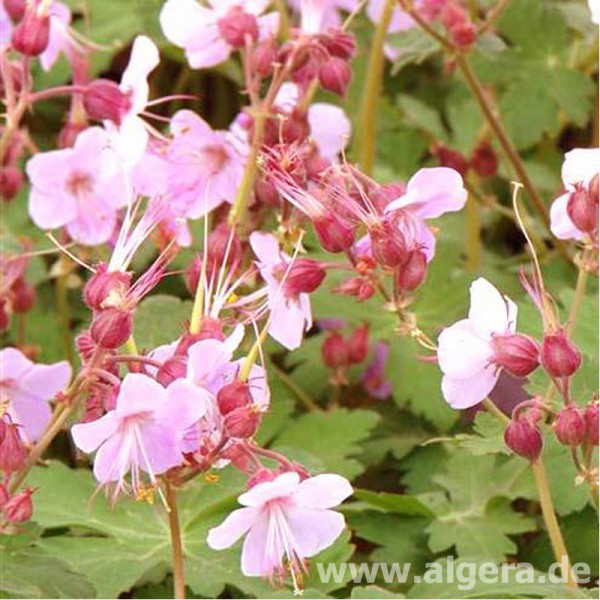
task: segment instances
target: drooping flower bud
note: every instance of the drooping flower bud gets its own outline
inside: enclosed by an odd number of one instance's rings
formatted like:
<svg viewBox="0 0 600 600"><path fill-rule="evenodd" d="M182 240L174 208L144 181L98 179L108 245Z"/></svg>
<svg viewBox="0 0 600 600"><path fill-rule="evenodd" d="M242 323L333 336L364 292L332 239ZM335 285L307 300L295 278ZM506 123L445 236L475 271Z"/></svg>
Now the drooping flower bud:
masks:
<svg viewBox="0 0 600 600"><path fill-rule="evenodd" d="M424 252L420 249L416 248L408 252L406 260L398 269L396 281L399 290L408 292L413 291L419 287L423 282L427 274L427 258Z"/></svg>
<svg viewBox="0 0 600 600"><path fill-rule="evenodd" d="M9 15L13 21L17 22L21 20L24 16L27 8L27 4L26 0L3 0L4 7L6 11Z"/></svg>
<svg viewBox="0 0 600 600"><path fill-rule="evenodd" d="M586 233L590 233L598 229L599 209L598 202L594 200L588 190L578 185L575 190L570 195L567 204L567 212L569 217L575 226L581 231Z"/></svg>
<svg viewBox="0 0 600 600"><path fill-rule="evenodd" d="M8 165L0 167L0 196L4 201L9 202L13 199L22 187L24 180L21 170L14 166Z"/></svg>
<svg viewBox="0 0 600 600"><path fill-rule="evenodd" d="M222 415L226 415L230 413L234 410L241 407L245 407L253 403L252 396L247 382L242 382L237 379L222 387L217 394L217 404Z"/></svg>
<svg viewBox="0 0 600 600"><path fill-rule="evenodd" d="M24 445L19 432L19 426L13 423L2 420L2 436L0 439L0 472L10 473L18 471L24 464L27 455L27 451Z"/></svg>
<svg viewBox="0 0 600 600"><path fill-rule="evenodd" d="M506 428L504 434L504 439L507 446L515 453L531 461L535 461L540 456L543 445L543 439L540 429L528 419L512 419Z"/></svg>
<svg viewBox="0 0 600 600"><path fill-rule="evenodd" d="M597 401L589 403L585 410L584 416L586 424L586 433L585 442L592 446L599 446L599 404Z"/></svg>
<svg viewBox="0 0 600 600"><path fill-rule="evenodd" d="M22 523L28 521L31 517L33 510L33 506L31 497L35 490L27 488L11 498L8 501L4 507L4 517L11 523Z"/></svg>
<svg viewBox="0 0 600 600"><path fill-rule="evenodd" d="M156 377L157 381L162 385L166 387L174 381L185 377L187 373L187 369L186 358L182 356L175 356L165 361L158 370Z"/></svg>
<svg viewBox="0 0 600 600"><path fill-rule="evenodd" d="M284 292L287 297L296 297L300 294L314 292L322 283L326 275L326 271L319 261L312 259L295 259L287 272L284 284Z"/></svg>
<svg viewBox="0 0 600 600"><path fill-rule="evenodd" d="M97 79L88 84L83 94L83 102L84 108L88 116L92 119L101 121L106 120L110 120L119 127L123 118L132 108L131 95L122 91L116 82L106 79Z"/></svg>
<svg viewBox="0 0 600 600"><path fill-rule="evenodd" d="M277 58L277 45L276 41L273 37L269 37L255 46L250 56L250 68L252 73L255 73L262 77L266 77L272 74L274 64Z"/></svg>
<svg viewBox="0 0 600 600"><path fill-rule="evenodd" d="M503 368L516 377L525 377L535 370L539 365L539 358L540 350L539 345L535 340L528 336L523 334L509 334L505 335L497 335L492 337L492 345L494 352L493 360L495 364Z"/></svg>
<svg viewBox="0 0 600 600"><path fill-rule="evenodd" d="M340 30L331 30L328 35L323 38L322 43L331 56L334 56L347 61L354 57L356 53L356 40L354 35Z"/></svg>
<svg viewBox="0 0 600 600"><path fill-rule="evenodd" d="M316 234L323 248L327 251L333 253L337 253L345 251L351 247L354 242L356 228L345 222L330 211L313 220L313 226Z"/></svg>
<svg viewBox="0 0 600 600"><path fill-rule="evenodd" d="M474 24L470 21L465 21L450 28L449 33L452 40L455 45L464 48L470 46L477 39L477 32Z"/></svg>
<svg viewBox="0 0 600 600"><path fill-rule="evenodd" d="M114 307L119 305L125 293L130 288L132 275L131 273L115 272L108 272L105 264L99 264L95 272L85 284L83 290L83 298L87 306L93 310L99 310L110 307Z"/></svg>
<svg viewBox="0 0 600 600"><path fill-rule="evenodd" d="M496 154L489 142L483 141L476 146L471 156L471 164L474 170L482 177L492 177L497 173L498 167L498 159Z"/></svg>
<svg viewBox="0 0 600 600"><path fill-rule="evenodd" d="M441 166L452 168L458 172L463 176L466 174L469 168L469 162L463 154L440 143L435 142L431 147L431 151L438 159Z"/></svg>
<svg viewBox="0 0 600 600"><path fill-rule="evenodd" d="M225 341L225 336L223 332L223 324L217 319L209 317L204 317L201 322L199 333L194 333L186 332L181 338L175 351L175 355L180 356L186 355L190 347L198 341L209 339L213 339L221 341Z"/></svg>
<svg viewBox="0 0 600 600"><path fill-rule="evenodd" d="M346 343L347 348L348 362L352 364L358 364L364 361L367 357L369 349L369 328L366 324L359 327L351 334Z"/></svg>
<svg viewBox="0 0 600 600"><path fill-rule="evenodd" d="M346 342L341 334L337 332L332 332L327 335L322 346L321 351L322 357L325 365L331 369L335 370L348 365L348 348Z"/></svg>
<svg viewBox="0 0 600 600"><path fill-rule="evenodd" d="M27 283L23 277L19 277L14 283L11 289L12 295L12 308L13 312L22 314L30 311L36 303L37 293L35 286Z"/></svg>
<svg viewBox="0 0 600 600"><path fill-rule="evenodd" d="M352 77L352 72L349 66L345 60L332 55L320 68L318 74L320 85L326 90L344 97Z"/></svg>
<svg viewBox="0 0 600 600"><path fill-rule="evenodd" d="M370 279L361 277L356 277L350 279L335 287L332 292L354 297L360 302L364 301L370 298L375 294L376 290L375 286Z"/></svg>
<svg viewBox="0 0 600 600"><path fill-rule="evenodd" d="M586 437L586 429L587 431L586 420L583 412L575 403L571 403L557 413L553 424L554 432L559 442L564 445L574 448L582 444Z"/></svg>
<svg viewBox="0 0 600 600"><path fill-rule="evenodd" d="M552 377L568 377L574 374L581 364L581 354L579 350L567 337L563 330L545 334L542 344L541 353L541 364Z"/></svg>
<svg viewBox="0 0 600 600"><path fill-rule="evenodd" d="M90 330L91 336L95 343L101 347L107 349L115 349L125 344L131 335L133 326L133 314L129 311L123 310L116 308L110 308L97 312L94 316Z"/></svg>
<svg viewBox="0 0 600 600"><path fill-rule="evenodd" d="M371 228L369 232L371 240L373 257L382 267L394 269L404 263L407 258L407 249L404 237L400 231L391 222L385 221Z"/></svg>
<svg viewBox="0 0 600 600"><path fill-rule="evenodd" d="M225 16L218 20L217 25L220 34L225 41L234 48L239 49L245 47L247 38L254 42L259 38L259 29L257 20L255 16L246 12L240 7L233 7Z"/></svg>
<svg viewBox="0 0 600 600"><path fill-rule="evenodd" d="M253 405L239 407L234 409L225 415L224 420L224 428L227 435L234 438L241 439L251 438L256 432L260 423L260 416Z"/></svg>
<svg viewBox="0 0 600 600"><path fill-rule="evenodd" d="M13 49L25 56L32 57L38 56L44 52L48 46L50 33L50 18L48 13L38 11L37 7L33 6L26 11L24 17L17 26L13 30L11 39Z"/></svg>
<svg viewBox="0 0 600 600"><path fill-rule="evenodd" d="M276 187L270 182L261 178L255 181L254 190L255 195L258 201L271 207L279 207L281 204L281 199Z"/></svg>

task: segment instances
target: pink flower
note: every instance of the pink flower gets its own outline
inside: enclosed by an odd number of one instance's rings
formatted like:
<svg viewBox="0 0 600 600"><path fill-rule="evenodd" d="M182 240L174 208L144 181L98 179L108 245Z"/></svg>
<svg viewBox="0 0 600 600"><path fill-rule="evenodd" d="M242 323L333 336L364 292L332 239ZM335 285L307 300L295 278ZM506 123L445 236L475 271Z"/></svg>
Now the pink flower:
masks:
<svg viewBox="0 0 600 600"><path fill-rule="evenodd" d="M25 169L32 185L29 200L29 212L32 219L39 228L48 229L65 226L68 233L77 242L87 245L96 245L108 241L115 228L117 210L126 204L128 197L125 181L119 164L118 157L110 147L110 138L102 128L92 127L84 131L78 136L74 147L40 153L29 160Z"/></svg>
<svg viewBox="0 0 600 600"><path fill-rule="evenodd" d="M288 563L296 584L295 576L301 572L303 559L312 557L331 545L343 531L345 526L344 517L331 509L339 504L353 493L350 483L343 477L333 474L324 474L301 481L297 472L287 472L270 481L259 483L237 499L245 507L236 510L220 525L210 530L208 536L208 546L217 550L228 548L237 542L242 536L246 535L242 552L241 567L245 576L283 576L285 571L284 561Z"/></svg>
<svg viewBox="0 0 600 600"><path fill-rule="evenodd" d="M278 242L273 235L259 232L253 232L250 237L250 242L253 252L258 257L257 265L263 278L267 285L268 307L270 311L270 317L269 334L276 340L289 350L297 349L301 344L304 330L308 330L312 325L312 314L310 304L309 295L304 293L293 296L284 294L283 284L291 259L288 255L280 251Z"/></svg>
<svg viewBox="0 0 600 600"><path fill-rule="evenodd" d="M562 179L566 192L557 198L552 205L550 210L551 224L551 230L558 239L569 239L582 240L585 234L577 228L569 216L568 209L569 199L578 186L587 187L593 178L600 173L600 149L575 149L566 153L562 168Z"/></svg>
<svg viewBox="0 0 600 600"><path fill-rule="evenodd" d="M6 348L0 351L0 405L8 403L8 411L14 423L21 425L20 433L24 441L33 442L41 436L50 420L51 412L48 401L66 387L71 377L71 368L67 361L63 361L49 365L35 364L18 350L14 348Z"/></svg>
<svg viewBox="0 0 600 600"><path fill-rule="evenodd" d="M121 116L121 122L118 127L111 121L107 121L103 124L111 134L113 144L128 168L132 168L140 159L148 143L149 136L145 122L139 116L145 109L148 102L149 92L148 75L159 65L159 52L153 41L146 36L140 35L134 41L129 62L121 78L120 90L130 96L131 104L130 109Z"/></svg>
<svg viewBox="0 0 600 600"><path fill-rule="evenodd" d="M359 6L358 0L290 0L291 7L301 13L301 29L303 33L310 35L321 33L331 28L338 29L343 25L341 11L352 12Z"/></svg>
<svg viewBox="0 0 600 600"><path fill-rule="evenodd" d="M198 218L206 214L225 201L232 204L244 172L246 146L229 132L214 131L204 120L190 110L179 110L171 120L171 130L174 138L166 150L168 193L175 211L188 218Z"/></svg>
<svg viewBox="0 0 600 600"><path fill-rule="evenodd" d="M183 459L180 448L181 441L186 430L201 418L205 412L208 400L205 392L184 380L176 380L166 389L147 375L129 373L124 378L116 400L116 408L95 421L74 425L71 431L76 445L87 454L97 450L94 465L94 475L101 484L117 482L116 492L126 487L124 479L127 473L131 472L131 485L136 494L144 490L139 469L148 474L151 484L156 487L156 475L180 464Z"/></svg>
<svg viewBox="0 0 600 600"><path fill-rule="evenodd" d="M175 45L184 48L186 57L192 68L209 68L227 60L234 48L226 31L227 19L241 13L249 17L250 24L255 28L256 39L262 40L272 35L276 35L279 28L279 13L271 12L261 16L270 3L270 0L208 0L208 6L203 6L194 0L167 0L160 14L160 22L165 36Z"/></svg>
<svg viewBox="0 0 600 600"><path fill-rule="evenodd" d="M438 357L439 365L444 374L442 381L442 391L445 399L453 408L460 409L468 408L477 404L486 398L494 388L502 370L495 364L495 351L493 341L495 337L514 333L516 329L517 307L508 297L502 295L493 285L483 278L479 278L470 285L471 304L468 317L443 330L438 339Z"/></svg>
<svg viewBox="0 0 600 600"><path fill-rule="evenodd" d="M391 382L386 377L386 371L389 354L389 347L387 343L379 341L375 344L373 360L366 367L361 380L363 388L373 397L381 400L385 400L391 395L393 390Z"/></svg>

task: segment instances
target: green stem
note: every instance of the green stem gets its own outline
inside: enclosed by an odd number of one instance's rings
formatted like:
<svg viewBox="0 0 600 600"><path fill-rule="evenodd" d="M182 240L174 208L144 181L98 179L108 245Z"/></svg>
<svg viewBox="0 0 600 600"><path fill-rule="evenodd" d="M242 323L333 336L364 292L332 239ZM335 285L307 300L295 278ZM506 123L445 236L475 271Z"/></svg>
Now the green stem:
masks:
<svg viewBox="0 0 600 600"><path fill-rule="evenodd" d="M473 195L469 194L466 205L467 239L467 271L472 273L479 271L481 264L481 247L479 210L476 199Z"/></svg>
<svg viewBox="0 0 600 600"><path fill-rule="evenodd" d="M396 0L386 0L381 16L376 28L371 48L359 117L357 143L358 150L357 155L361 169L366 175L371 175L374 168L376 149L377 108L382 89L385 60L384 49L385 38L396 2Z"/></svg>
<svg viewBox="0 0 600 600"><path fill-rule="evenodd" d="M170 531L173 561L174 595L174 599L185 599L185 586L184 563L184 558L182 541L177 502L177 490L167 479L166 484L166 496L168 508L169 527Z"/></svg>
<svg viewBox="0 0 600 600"><path fill-rule="evenodd" d="M55 289L57 313L62 338L63 350L68 361L75 370L76 366L76 360L71 338L70 321L70 309L68 297L68 280L70 273L68 271L60 273L56 280L56 285Z"/></svg>
<svg viewBox="0 0 600 600"><path fill-rule="evenodd" d="M308 393L297 384L292 378L291 376L272 363L271 368L277 374L277 378L289 389L304 406L309 411L317 411L321 410L320 408Z"/></svg>
<svg viewBox="0 0 600 600"><path fill-rule="evenodd" d="M578 275L575 290L573 301L569 312L568 321L565 328L568 334L572 334L575 328L582 306L585 295L586 286L589 275L587 270L584 264L584 260L582 260L582 264L579 265Z"/></svg>

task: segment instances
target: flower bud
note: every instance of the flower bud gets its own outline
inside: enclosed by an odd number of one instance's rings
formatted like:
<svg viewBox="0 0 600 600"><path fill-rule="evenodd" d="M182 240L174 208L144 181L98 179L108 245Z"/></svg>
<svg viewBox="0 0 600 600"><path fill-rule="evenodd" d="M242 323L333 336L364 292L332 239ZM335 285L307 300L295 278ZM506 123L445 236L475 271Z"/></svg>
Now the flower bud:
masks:
<svg viewBox="0 0 600 600"><path fill-rule="evenodd" d="M0 298L0 332L7 330L10 324L10 316L8 310L8 306L6 298Z"/></svg>
<svg viewBox="0 0 600 600"><path fill-rule="evenodd" d="M487 142L481 142L475 148L471 156L471 164L474 170L482 177L490 177L496 175L498 168L498 159L496 154L491 145Z"/></svg>
<svg viewBox="0 0 600 600"><path fill-rule="evenodd" d="M351 247L354 242L356 228L343 221L332 212L327 212L313 221L313 227L318 238L323 248L327 251L333 253L337 253L345 251Z"/></svg>
<svg viewBox="0 0 600 600"><path fill-rule="evenodd" d="M115 308L110 308L97 312L94 316L90 330L91 336L95 343L101 347L107 349L115 349L125 344L131 335L133 326L133 316L131 312Z"/></svg>
<svg viewBox="0 0 600 600"><path fill-rule="evenodd" d="M342 335L336 332L332 332L327 335L321 348L321 352L323 360L326 366L334 370L346 366L348 363L348 348Z"/></svg>
<svg viewBox="0 0 600 600"><path fill-rule="evenodd" d="M11 498L4 507L4 515L7 520L12 523L22 523L28 521L31 517L33 510L33 506L31 498L34 491L32 488L27 488Z"/></svg>
<svg viewBox="0 0 600 600"><path fill-rule="evenodd" d="M332 56L320 67L318 74L319 81L323 89L344 97L351 79L352 73L350 68L346 61L338 57Z"/></svg>
<svg viewBox="0 0 600 600"><path fill-rule="evenodd" d="M257 74L262 77L266 77L272 74L274 64L277 58L277 43L273 37L269 37L257 45L252 51L250 58L250 66L251 72Z"/></svg>
<svg viewBox="0 0 600 600"><path fill-rule="evenodd" d="M593 202L597 205L599 204L599 181L600 177L597 173L592 179L588 187L588 192Z"/></svg>
<svg viewBox="0 0 600 600"><path fill-rule="evenodd" d="M19 277L14 283L11 289L12 297L12 310L16 313L27 313L34 307L37 296L37 292L35 286L27 283L23 277Z"/></svg>
<svg viewBox="0 0 600 600"><path fill-rule="evenodd" d="M590 233L598 229L599 207L597 201L594 201L589 191L581 186L577 186L575 190L570 195L567 204L567 214L575 226L581 231L585 233Z"/></svg>
<svg viewBox="0 0 600 600"><path fill-rule="evenodd" d="M492 345L494 352L493 362L497 365L503 368L516 377L525 377L535 370L539 365L539 357L540 349L538 344L535 340L528 336L523 334L509 334L505 335L497 335L492 338Z"/></svg>
<svg viewBox="0 0 600 600"><path fill-rule="evenodd" d="M372 245L372 254L376 261L382 266L390 269L394 269L405 262L407 258L407 251L404 237L400 231L389 222L386 221L376 226L371 228L369 232Z"/></svg>
<svg viewBox="0 0 600 600"><path fill-rule="evenodd" d="M240 262L243 256L243 252L241 242L234 229L233 231L225 221L216 226L209 235L207 241L207 266L209 269L209 273L221 268L223 263L230 267Z"/></svg>
<svg viewBox="0 0 600 600"><path fill-rule="evenodd" d="M476 28L472 22L468 21L465 21L450 28L449 33L453 42L456 46L464 48L470 46L476 40L477 36Z"/></svg>
<svg viewBox="0 0 600 600"><path fill-rule="evenodd" d="M276 187L270 182L262 178L256 180L254 186L254 192L258 201L270 207L278 208L281 204L281 199Z"/></svg>
<svg viewBox="0 0 600 600"><path fill-rule="evenodd" d="M543 443L543 439L540 429L528 419L512 419L506 428L504 434L504 439L507 446L515 453L531 461L535 461L541 454Z"/></svg>
<svg viewBox="0 0 600 600"><path fill-rule="evenodd" d="M318 181L321 176L324 172L327 169L331 166L331 162L322 156L315 150L306 157L304 162L307 178L316 181Z"/></svg>
<svg viewBox="0 0 600 600"><path fill-rule="evenodd" d="M248 479L246 487L249 490L256 485L274 480L279 474L278 472L263 468L256 472L253 476Z"/></svg>
<svg viewBox="0 0 600 600"><path fill-rule="evenodd" d="M247 36L253 43L259 38L259 29L257 20L255 16L246 12L240 7L234 7L229 11L227 15L218 20L217 24L220 35L233 48L240 49L245 47Z"/></svg>
<svg viewBox="0 0 600 600"><path fill-rule="evenodd" d="M199 333L194 333L186 332L181 338L175 351L175 355L180 356L186 355L190 347L197 342L208 339L212 339L220 341L224 341L225 339L222 323L217 319L209 317L204 317L201 322Z"/></svg>
<svg viewBox="0 0 600 600"><path fill-rule="evenodd" d="M252 404L253 400L248 383L239 381L237 379L222 387L217 394L217 404L222 415L226 415L239 408L248 406Z"/></svg>
<svg viewBox="0 0 600 600"><path fill-rule="evenodd" d="M50 28L50 16L46 13L39 13L36 7L31 7L25 14L22 20L14 29L12 33L12 45L13 49L22 54L29 57L34 57L38 56L44 52L48 46L49 42Z"/></svg>
<svg viewBox="0 0 600 600"><path fill-rule="evenodd" d="M0 196L4 201L9 202L13 199L22 187L24 180L21 170L14 166L8 165L0 167Z"/></svg>
<svg viewBox="0 0 600 600"><path fill-rule="evenodd" d="M567 337L563 330L552 333L547 333L544 337L541 350L541 364L552 377L568 377L574 374L581 364L581 354L579 350Z"/></svg>
<svg viewBox="0 0 600 600"><path fill-rule="evenodd" d="M559 442L564 445L574 448L582 444L586 437L587 426L584 414L578 406L573 403L571 403L557 413L553 424L554 432Z"/></svg>
<svg viewBox="0 0 600 600"><path fill-rule="evenodd" d="M243 439L252 437L257 431L260 421L260 415L252 404L235 408L224 416L224 428L227 435L234 438Z"/></svg>
<svg viewBox="0 0 600 600"><path fill-rule="evenodd" d="M1 421L3 424L3 434L0 440L0 471L6 473L10 473L18 471L24 464L27 455L27 451L24 445L19 432L19 426L11 422Z"/></svg>
<svg viewBox="0 0 600 600"><path fill-rule="evenodd" d="M132 109L131 94L123 92L116 82L106 79L97 79L88 84L83 94L83 102L84 108L89 118L100 121L109 120L120 126L122 118Z"/></svg>
<svg viewBox="0 0 600 600"><path fill-rule="evenodd" d="M347 348L348 362L351 364L358 364L364 361L367 357L369 349L369 327L366 325L362 325L356 329L348 339L346 344Z"/></svg>
<svg viewBox="0 0 600 600"><path fill-rule="evenodd" d="M21 21L25 15L27 4L26 0L3 0L4 8L11 18L15 22Z"/></svg>
<svg viewBox="0 0 600 600"><path fill-rule="evenodd" d="M323 38L322 43L330 55L345 60L350 60L356 53L356 40L354 35L340 30L331 30L328 35Z"/></svg>
<svg viewBox="0 0 600 600"><path fill-rule="evenodd" d="M445 5L440 15L440 19L445 27L449 29L458 25L469 19L467 11L453 0L449 0Z"/></svg>
<svg viewBox="0 0 600 600"><path fill-rule="evenodd" d="M444 145L436 142L431 149L432 154L437 156L441 166L452 168L458 172L461 176L465 175L469 168L469 162L459 151L451 149Z"/></svg>
<svg viewBox="0 0 600 600"><path fill-rule="evenodd" d="M185 357L181 356L175 356L165 361L158 370L156 377L157 381L162 385L166 387L176 380L186 377L187 371L187 362Z"/></svg>
<svg viewBox="0 0 600 600"><path fill-rule="evenodd" d="M428 264L426 254L420 249L416 248L408 252L406 260L398 269L396 281L399 290L409 292L416 289L422 284L426 277Z"/></svg>
<svg viewBox="0 0 600 600"><path fill-rule="evenodd" d="M287 297L296 297L300 294L314 292L322 283L327 273L319 261L311 259L297 259L293 261L287 273L284 284L284 292Z"/></svg>
<svg viewBox="0 0 600 600"><path fill-rule="evenodd" d="M376 290L375 286L370 279L361 277L356 277L350 279L334 288L332 292L354 297L360 302L364 301L370 298L375 294Z"/></svg>
<svg viewBox="0 0 600 600"><path fill-rule="evenodd" d="M83 288L83 298L87 306L93 310L100 310L105 308L118 306L129 288L131 284L132 273L114 272L108 272L105 264L101 264L97 266L97 271L92 275Z"/></svg>
<svg viewBox="0 0 600 600"><path fill-rule="evenodd" d="M588 404L585 410L584 416L586 424L586 433L585 442L592 446L599 446L599 406L598 401Z"/></svg>

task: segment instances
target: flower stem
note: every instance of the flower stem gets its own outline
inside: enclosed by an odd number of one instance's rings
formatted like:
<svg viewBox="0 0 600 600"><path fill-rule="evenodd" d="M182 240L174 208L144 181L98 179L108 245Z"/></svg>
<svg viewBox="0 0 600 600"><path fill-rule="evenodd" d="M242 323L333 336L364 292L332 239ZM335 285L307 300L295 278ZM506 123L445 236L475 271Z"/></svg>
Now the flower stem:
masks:
<svg viewBox="0 0 600 600"><path fill-rule="evenodd" d="M56 306L63 346L63 350L68 361L73 368L76 369L76 361L72 343L70 327L70 309L68 297L68 279L70 275L70 271L66 268L65 272L61 272L57 278L55 288Z"/></svg>
<svg viewBox="0 0 600 600"><path fill-rule="evenodd" d="M290 375L272 363L270 368L277 374L277 378L289 389L304 406L309 411L320 411L321 409L309 394L296 383Z"/></svg>
<svg viewBox="0 0 600 600"><path fill-rule="evenodd" d="M466 267L468 272L477 272L481 265L481 251L480 228L479 208L476 199L473 195L469 194L466 205L467 239L467 246L466 250L467 258L467 262Z"/></svg>
<svg viewBox="0 0 600 600"><path fill-rule="evenodd" d="M589 274L583 263L579 265L578 275L575 290L573 301L569 312L568 321L566 325L566 330L568 334L572 334L575 328L582 306L585 295L586 287Z"/></svg>
<svg viewBox="0 0 600 600"><path fill-rule="evenodd" d="M375 160L376 144L377 108L382 89L385 59L384 54L384 47L385 39L395 5L397 0L386 0L374 36L367 68L367 72L359 116L357 141L358 155L358 161L363 172L368 175L372 174Z"/></svg>
<svg viewBox="0 0 600 600"><path fill-rule="evenodd" d="M177 489L166 479L166 495L168 507L168 513L171 541L173 560L174 594L174 599L185 599L185 593L184 558L179 518L177 500Z"/></svg>
<svg viewBox="0 0 600 600"><path fill-rule="evenodd" d="M550 539L556 562L561 563L561 568L564 568L563 575L568 585L573 587L577 587L577 583L573 577L571 564L554 508L548 483L547 474L541 456L538 460L532 463L532 467L539 496L544 520Z"/></svg>

